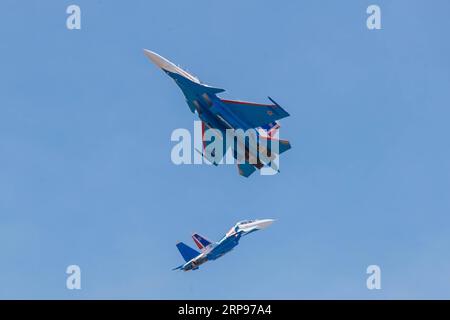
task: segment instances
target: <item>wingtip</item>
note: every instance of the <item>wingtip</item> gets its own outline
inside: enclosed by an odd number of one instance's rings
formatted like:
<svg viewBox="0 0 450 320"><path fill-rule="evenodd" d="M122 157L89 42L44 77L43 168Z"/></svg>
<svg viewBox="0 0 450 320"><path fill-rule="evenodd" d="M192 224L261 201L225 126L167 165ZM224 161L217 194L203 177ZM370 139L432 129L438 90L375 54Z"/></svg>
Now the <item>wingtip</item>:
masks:
<svg viewBox="0 0 450 320"><path fill-rule="evenodd" d="M279 105L276 101L269 96L268 95L268 99L276 106L281 109L284 114L283 119L284 117L288 117L291 115L285 110L284 109L284 108Z"/></svg>
<svg viewBox="0 0 450 320"><path fill-rule="evenodd" d="M280 107L281 109L281 107L274 99L269 96L268 97L268 98L272 103L278 107Z"/></svg>

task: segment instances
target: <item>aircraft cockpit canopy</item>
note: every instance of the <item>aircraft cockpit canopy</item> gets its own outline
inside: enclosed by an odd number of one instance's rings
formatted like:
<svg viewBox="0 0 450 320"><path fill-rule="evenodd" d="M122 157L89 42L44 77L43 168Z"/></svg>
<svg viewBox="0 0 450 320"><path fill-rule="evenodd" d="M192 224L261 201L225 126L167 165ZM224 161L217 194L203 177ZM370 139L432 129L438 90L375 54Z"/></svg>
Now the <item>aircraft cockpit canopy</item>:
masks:
<svg viewBox="0 0 450 320"><path fill-rule="evenodd" d="M254 220L244 220L237 223L239 225L244 224L248 224L256 221Z"/></svg>

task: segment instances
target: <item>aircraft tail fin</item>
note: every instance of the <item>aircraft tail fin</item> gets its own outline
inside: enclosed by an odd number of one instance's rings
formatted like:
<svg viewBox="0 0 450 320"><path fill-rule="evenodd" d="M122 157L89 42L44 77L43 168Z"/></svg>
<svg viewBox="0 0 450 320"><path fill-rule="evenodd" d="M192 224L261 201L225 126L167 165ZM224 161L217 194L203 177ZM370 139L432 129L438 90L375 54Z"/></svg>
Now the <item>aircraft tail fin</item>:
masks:
<svg viewBox="0 0 450 320"><path fill-rule="evenodd" d="M199 249L203 250L211 244L211 241L210 241L204 237L196 233L195 232L192 236L192 238L195 243Z"/></svg>
<svg viewBox="0 0 450 320"><path fill-rule="evenodd" d="M190 247L182 242L180 242L176 244L176 246L185 261L187 262L199 255L200 253L194 249Z"/></svg>

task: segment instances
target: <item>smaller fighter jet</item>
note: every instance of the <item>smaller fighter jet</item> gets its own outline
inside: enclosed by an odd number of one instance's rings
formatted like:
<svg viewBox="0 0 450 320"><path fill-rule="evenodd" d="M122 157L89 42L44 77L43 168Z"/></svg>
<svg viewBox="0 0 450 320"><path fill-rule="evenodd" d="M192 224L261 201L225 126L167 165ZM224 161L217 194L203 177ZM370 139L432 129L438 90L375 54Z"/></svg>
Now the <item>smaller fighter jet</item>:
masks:
<svg viewBox="0 0 450 320"><path fill-rule="evenodd" d="M176 245L180 253L184 259L185 263L171 270L181 270L186 271L198 269L200 265L210 260L215 260L227 253L237 246L241 237L256 231L264 229L270 225L276 220L270 219L263 219L261 220L252 220L240 221L231 228L220 241L213 243L195 232L191 237L201 252L198 251L181 242Z"/></svg>

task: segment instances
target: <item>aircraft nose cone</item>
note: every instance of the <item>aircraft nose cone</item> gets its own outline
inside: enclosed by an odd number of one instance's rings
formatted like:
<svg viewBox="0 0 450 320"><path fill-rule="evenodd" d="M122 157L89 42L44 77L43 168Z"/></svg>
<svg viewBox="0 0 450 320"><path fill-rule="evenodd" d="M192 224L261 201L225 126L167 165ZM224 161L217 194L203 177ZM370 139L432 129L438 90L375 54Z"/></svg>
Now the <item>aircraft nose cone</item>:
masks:
<svg viewBox="0 0 450 320"><path fill-rule="evenodd" d="M191 81L196 83L200 83L200 81L194 76L177 66L168 60L164 58L156 53L147 49L144 49L144 54L157 66L165 71L177 74Z"/></svg>
<svg viewBox="0 0 450 320"><path fill-rule="evenodd" d="M144 53L154 64L163 69L167 68L168 62L167 60L155 53L149 50L145 49L144 48Z"/></svg>
<svg viewBox="0 0 450 320"><path fill-rule="evenodd" d="M270 226L275 220L273 219L263 219L265 220L261 220L258 224L258 226L262 229L264 229Z"/></svg>

